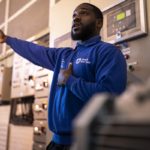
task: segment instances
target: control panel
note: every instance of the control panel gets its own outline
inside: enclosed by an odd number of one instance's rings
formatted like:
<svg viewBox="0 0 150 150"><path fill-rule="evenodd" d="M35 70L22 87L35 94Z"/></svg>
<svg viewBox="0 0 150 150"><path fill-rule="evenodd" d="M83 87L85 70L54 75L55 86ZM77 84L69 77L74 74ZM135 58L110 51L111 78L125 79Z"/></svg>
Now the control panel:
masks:
<svg viewBox="0 0 150 150"><path fill-rule="evenodd" d="M14 57L14 61L13 70L12 81L11 94L11 98L16 98L29 96L33 96L35 92L34 87L35 86L34 84L35 80L34 82L35 65L30 62L27 60L23 58L17 54L15 52Z"/></svg>
<svg viewBox="0 0 150 150"><path fill-rule="evenodd" d="M47 146L52 139L53 134L47 127L46 132L44 132L45 130L45 126L48 126L46 123L47 123L47 113L48 106L49 96L51 85L53 74L53 72L42 67L38 66L36 66L35 73L35 98L33 107L34 117L35 121L34 121L38 128L38 131L34 132L34 141L37 143L45 143ZM37 131L37 128L34 128L34 130L36 129ZM46 125L44 126L42 125ZM42 133L41 131L42 129Z"/></svg>
<svg viewBox="0 0 150 150"><path fill-rule="evenodd" d="M35 120L33 124L34 132L34 140L35 142L46 143L46 138L47 124L47 120Z"/></svg>
<svg viewBox="0 0 150 150"><path fill-rule="evenodd" d="M141 36L146 35L147 35L147 30L146 11L146 7L145 0L122 0L102 10L104 18L102 32L101 31L102 39L103 41L111 43L120 43L129 40L134 39Z"/></svg>
<svg viewBox="0 0 150 150"><path fill-rule="evenodd" d="M50 76L46 75L41 77L36 77L35 82L36 83L35 88L35 97L39 97L37 98L44 97L48 97L49 95L50 86L49 83L49 77Z"/></svg>
<svg viewBox="0 0 150 150"><path fill-rule="evenodd" d="M42 67L38 66L36 66L35 77L35 96L36 98L49 97L50 88L52 80L53 74L53 72Z"/></svg>
<svg viewBox="0 0 150 150"><path fill-rule="evenodd" d="M35 69L35 74L34 81L35 87L34 85L35 94L35 98L33 106L34 125L34 140L33 149L36 150L45 150L46 147L52 139L53 134L47 127L47 119L49 95L50 91L53 74L53 71L51 71L40 66L36 66ZM36 43L39 45L43 45L47 47L49 46L47 45L49 44L45 43L44 44L45 40L41 38L37 42L33 42ZM42 43L40 40L44 41ZM41 144L42 143L44 144Z"/></svg>
<svg viewBox="0 0 150 150"><path fill-rule="evenodd" d="M118 9L107 15L107 36L109 37L113 35L117 35L116 34L118 31L123 32L136 27L136 23L135 6L135 2L131 3L129 3L129 4L119 9Z"/></svg>
<svg viewBox="0 0 150 150"><path fill-rule="evenodd" d="M48 98L44 98L38 99L38 98L34 100L34 107L33 105L34 109L34 119L42 119L40 120L44 119L47 119L47 115L48 103Z"/></svg>
<svg viewBox="0 0 150 150"><path fill-rule="evenodd" d="M148 10L150 4L149 1L145 0L121 0L119 1L104 9L103 8L104 22L103 27L101 33L102 39L104 42L108 42L114 44L120 49L123 54L127 64L127 87L134 83L146 83L149 78L150 71L149 64L149 43L150 37L148 34L149 26L147 22L147 18L149 23L149 17L145 17L150 14L149 13L149 8Z"/></svg>

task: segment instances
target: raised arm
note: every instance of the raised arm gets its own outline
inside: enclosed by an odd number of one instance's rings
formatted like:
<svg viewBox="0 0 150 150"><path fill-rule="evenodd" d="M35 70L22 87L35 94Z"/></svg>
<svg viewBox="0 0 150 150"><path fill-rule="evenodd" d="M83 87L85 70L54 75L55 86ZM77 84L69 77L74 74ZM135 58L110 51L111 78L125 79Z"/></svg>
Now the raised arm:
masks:
<svg viewBox="0 0 150 150"><path fill-rule="evenodd" d="M38 45L31 42L29 42L21 40L7 36L0 30L0 43L5 43L11 47L14 51L23 57L35 64L41 66L50 70L54 70L58 53L62 50L60 49L52 48L41 46Z"/></svg>

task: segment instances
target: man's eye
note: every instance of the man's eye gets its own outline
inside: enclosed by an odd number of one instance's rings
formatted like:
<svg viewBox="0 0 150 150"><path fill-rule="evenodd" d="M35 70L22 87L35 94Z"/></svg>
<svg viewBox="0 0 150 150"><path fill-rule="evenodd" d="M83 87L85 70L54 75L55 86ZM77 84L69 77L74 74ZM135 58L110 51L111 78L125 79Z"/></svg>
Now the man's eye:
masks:
<svg viewBox="0 0 150 150"><path fill-rule="evenodd" d="M85 15L89 14L86 12L81 13L84 15Z"/></svg>

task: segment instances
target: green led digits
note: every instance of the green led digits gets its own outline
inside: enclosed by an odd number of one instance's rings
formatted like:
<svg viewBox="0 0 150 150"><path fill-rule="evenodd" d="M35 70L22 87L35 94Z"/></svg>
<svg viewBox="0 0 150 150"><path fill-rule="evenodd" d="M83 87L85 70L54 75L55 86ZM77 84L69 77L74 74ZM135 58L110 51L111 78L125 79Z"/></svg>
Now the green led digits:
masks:
<svg viewBox="0 0 150 150"><path fill-rule="evenodd" d="M125 13L120 13L122 14L117 15L117 21L118 21L125 18Z"/></svg>

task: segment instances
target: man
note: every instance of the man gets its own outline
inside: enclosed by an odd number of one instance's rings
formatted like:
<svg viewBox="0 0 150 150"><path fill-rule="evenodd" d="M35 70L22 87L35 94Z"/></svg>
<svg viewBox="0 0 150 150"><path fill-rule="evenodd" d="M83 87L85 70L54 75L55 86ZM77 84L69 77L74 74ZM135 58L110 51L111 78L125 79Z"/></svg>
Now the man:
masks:
<svg viewBox="0 0 150 150"><path fill-rule="evenodd" d="M99 36L103 23L103 16L101 12L98 8L93 5L87 3L83 3L76 8L73 14L73 19L72 24L71 35L73 40L78 40L78 42L75 49L69 48L46 48L42 46L39 46L29 42L19 40L15 38L8 37L1 32L0 33L0 43L6 42L12 49L23 57L29 60L35 64L54 71L53 82L52 81L51 91L48 110L48 122L50 130L54 133L53 140L46 149L49 150L55 150L60 148L60 150L69 149L69 145L71 145L71 123L74 118L86 103L93 94L100 92L107 92L115 94L121 94L125 90L127 77L126 74L126 63L124 57L120 51L116 46L101 41L101 37Z"/></svg>

